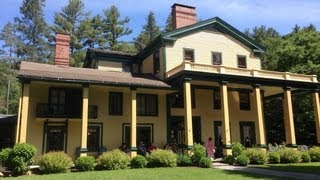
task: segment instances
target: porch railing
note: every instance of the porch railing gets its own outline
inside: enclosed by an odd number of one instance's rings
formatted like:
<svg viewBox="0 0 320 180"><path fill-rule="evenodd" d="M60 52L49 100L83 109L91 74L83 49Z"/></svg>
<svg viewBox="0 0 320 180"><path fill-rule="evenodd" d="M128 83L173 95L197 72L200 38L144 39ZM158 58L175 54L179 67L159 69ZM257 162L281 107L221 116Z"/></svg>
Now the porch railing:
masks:
<svg viewBox="0 0 320 180"><path fill-rule="evenodd" d="M311 82L318 82L317 80L317 76L315 75L310 75L298 74L286 72L281 72L262 70L247 69L241 68L228 67L217 65L210 65L200 64L189 62L183 62L178 66L170 70L165 74L167 78L172 76L183 70L202 72L221 74L225 74L241 76L254 77L273 79L288 80L298 81Z"/></svg>

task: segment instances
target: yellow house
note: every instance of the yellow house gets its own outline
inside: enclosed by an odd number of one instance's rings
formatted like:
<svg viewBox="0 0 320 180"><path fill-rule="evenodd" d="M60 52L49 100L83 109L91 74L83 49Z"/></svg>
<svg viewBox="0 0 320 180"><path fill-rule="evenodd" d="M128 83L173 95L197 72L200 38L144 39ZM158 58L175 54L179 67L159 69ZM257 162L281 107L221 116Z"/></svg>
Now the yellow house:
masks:
<svg viewBox="0 0 320 180"><path fill-rule="evenodd" d="M221 19L217 17L196 23L196 13L194 7L174 3L172 7L173 30L161 35L138 54L131 54L99 49L88 49L83 68L69 67L69 36L62 34L56 35L56 54L55 65L42 64L22 61L18 76L23 84L19 108L16 142L27 142L35 145L40 155L49 151L64 151L71 156L94 154L117 148L123 143L130 145L131 155L136 156L138 142L153 143L158 147L163 147L167 143L187 149L212 137L217 147L223 150L223 155L230 154L231 143L240 142L248 146L266 147L263 99L266 97L283 95L283 101L286 142L288 146L296 147L291 93L297 90L312 92L314 103L317 139L320 144L320 109L318 89L319 85L316 75L306 75L262 70L259 55L264 52L261 46Z"/></svg>

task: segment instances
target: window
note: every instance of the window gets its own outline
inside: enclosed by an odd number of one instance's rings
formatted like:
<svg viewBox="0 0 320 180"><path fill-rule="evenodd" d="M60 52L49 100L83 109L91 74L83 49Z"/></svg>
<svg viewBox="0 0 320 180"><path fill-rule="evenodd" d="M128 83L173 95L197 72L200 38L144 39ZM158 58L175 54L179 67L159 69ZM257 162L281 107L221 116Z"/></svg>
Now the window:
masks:
<svg viewBox="0 0 320 180"><path fill-rule="evenodd" d="M139 142L142 141L145 143L143 144L148 144L152 142L153 142L153 124L137 124L137 128L136 130L137 135L136 144L139 145ZM129 124L124 124L123 127L123 137L122 141L128 145L129 146L130 146L131 134L131 125Z"/></svg>
<svg viewBox="0 0 320 180"><path fill-rule="evenodd" d="M153 64L154 74L158 74L160 71L160 57L159 50L157 50L157 51L153 53Z"/></svg>
<svg viewBox="0 0 320 180"><path fill-rule="evenodd" d="M248 91L243 91L241 92L240 90L239 94L240 108L240 110L250 110L250 95Z"/></svg>
<svg viewBox="0 0 320 180"><path fill-rule="evenodd" d="M137 115L140 116L157 116L158 114L158 97L157 95L149 94L137 94Z"/></svg>
<svg viewBox="0 0 320 180"><path fill-rule="evenodd" d="M213 93L213 103L214 109L221 109L221 102L220 91L218 90L214 90Z"/></svg>
<svg viewBox="0 0 320 180"><path fill-rule="evenodd" d="M221 65L222 63L222 54L219 52L212 52L212 64L215 65Z"/></svg>
<svg viewBox="0 0 320 180"><path fill-rule="evenodd" d="M253 147L256 143L255 130L255 126L254 122L239 122L240 124L240 133L241 143L246 147Z"/></svg>
<svg viewBox="0 0 320 180"><path fill-rule="evenodd" d="M196 108L196 97L195 88L191 88L191 98L192 108Z"/></svg>
<svg viewBox="0 0 320 180"><path fill-rule="evenodd" d="M89 119L97 119L98 115L98 106L96 105L89 105L88 110L88 115Z"/></svg>
<svg viewBox="0 0 320 180"><path fill-rule="evenodd" d="M101 131L102 128L100 127L103 125L99 124L92 124L92 123L88 125L87 144L87 148L89 152L98 152L100 151L101 143L102 132Z"/></svg>
<svg viewBox="0 0 320 180"><path fill-rule="evenodd" d="M237 56L238 62L238 68L247 68L246 56L239 55Z"/></svg>
<svg viewBox="0 0 320 180"><path fill-rule="evenodd" d="M122 115L123 113L123 93L121 92L109 92L109 115Z"/></svg>
<svg viewBox="0 0 320 180"><path fill-rule="evenodd" d="M184 49L184 61L194 62L194 50L192 49Z"/></svg>
<svg viewBox="0 0 320 180"><path fill-rule="evenodd" d="M44 128L45 130L44 140L45 142L45 152L56 151L65 151L66 145L66 139L67 135L66 132L67 126L66 126L63 124L50 124L50 125L46 123Z"/></svg>
<svg viewBox="0 0 320 180"><path fill-rule="evenodd" d="M170 95L170 104L172 108L183 108L184 106L184 102L183 91L179 91L179 92L174 93Z"/></svg>

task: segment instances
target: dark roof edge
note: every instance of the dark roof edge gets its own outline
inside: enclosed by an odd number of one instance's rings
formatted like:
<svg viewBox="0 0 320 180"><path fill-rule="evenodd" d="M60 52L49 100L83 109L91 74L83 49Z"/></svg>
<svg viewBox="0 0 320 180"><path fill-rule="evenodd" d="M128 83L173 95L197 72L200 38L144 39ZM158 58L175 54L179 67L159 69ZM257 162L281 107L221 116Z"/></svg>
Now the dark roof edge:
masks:
<svg viewBox="0 0 320 180"><path fill-rule="evenodd" d="M182 4L176 3L175 3L170 7L173 8L175 6L180 6L189 8L196 9L196 7Z"/></svg>

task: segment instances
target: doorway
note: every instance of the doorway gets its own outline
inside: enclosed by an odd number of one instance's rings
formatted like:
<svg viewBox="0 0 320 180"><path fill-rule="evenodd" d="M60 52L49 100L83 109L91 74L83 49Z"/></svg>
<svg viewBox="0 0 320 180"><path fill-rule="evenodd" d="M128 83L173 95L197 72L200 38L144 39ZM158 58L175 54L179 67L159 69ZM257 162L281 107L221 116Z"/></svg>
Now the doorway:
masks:
<svg viewBox="0 0 320 180"><path fill-rule="evenodd" d="M218 158L222 157L223 155L223 147L222 130L222 121L214 121L214 140L216 149L215 153L215 157Z"/></svg>
<svg viewBox="0 0 320 180"><path fill-rule="evenodd" d="M241 143L246 147L251 147L256 144L255 131L255 126L254 122L251 122L247 121L245 122L240 122L240 133Z"/></svg>

